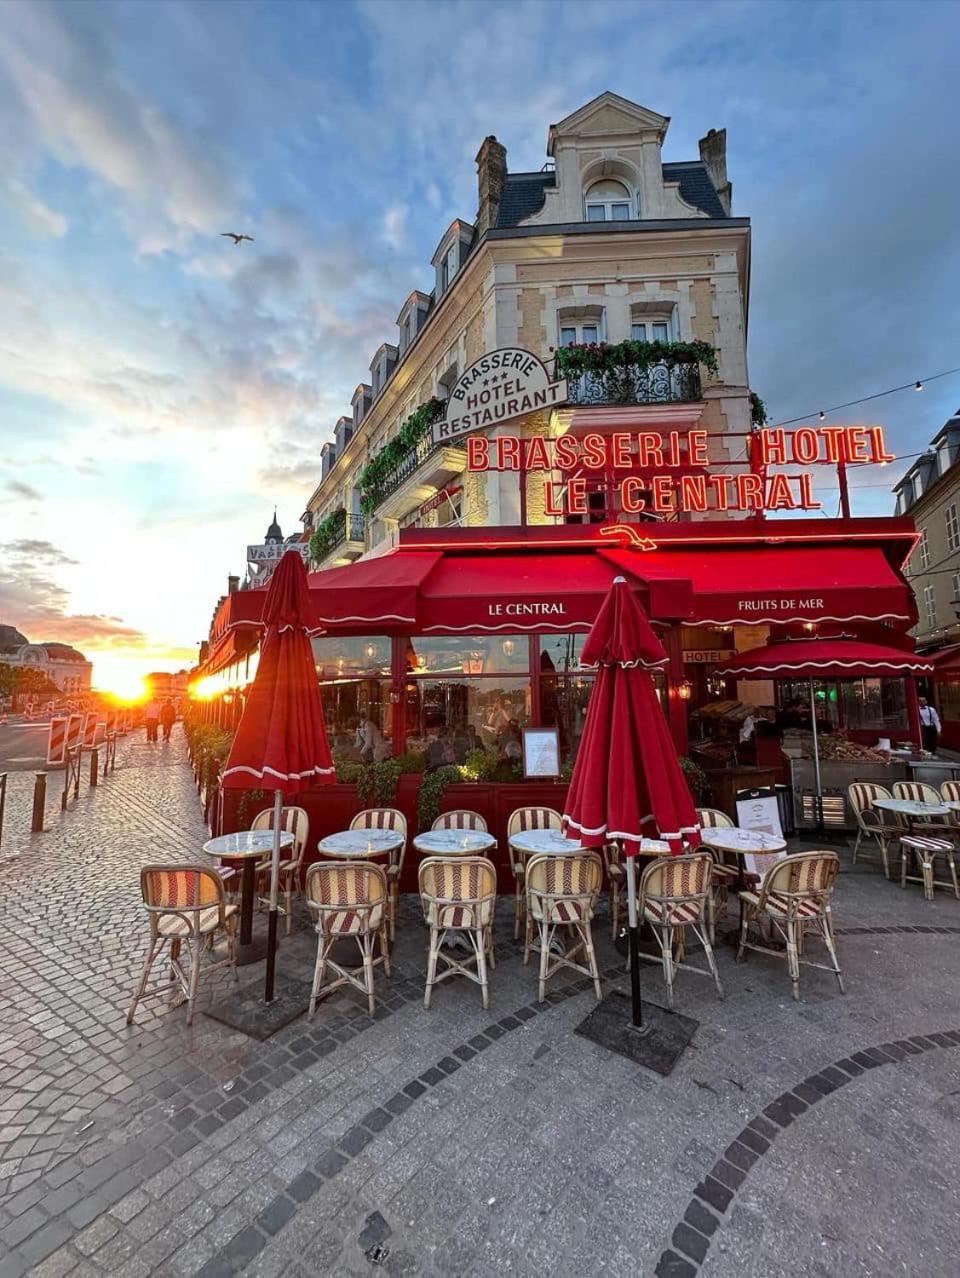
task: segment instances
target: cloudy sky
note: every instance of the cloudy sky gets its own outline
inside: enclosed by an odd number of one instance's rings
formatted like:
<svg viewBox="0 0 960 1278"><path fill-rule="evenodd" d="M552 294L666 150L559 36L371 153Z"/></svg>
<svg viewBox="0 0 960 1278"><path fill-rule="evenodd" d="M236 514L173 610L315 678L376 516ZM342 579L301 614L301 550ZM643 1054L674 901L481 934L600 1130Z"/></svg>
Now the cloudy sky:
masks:
<svg viewBox="0 0 960 1278"><path fill-rule="evenodd" d="M283 531L293 531L317 475L320 448L412 286L430 288L429 256L452 216L475 216L475 150L491 131L507 145L511 169L540 168L548 126L606 88L672 117L665 159L697 158L696 141L708 128L726 126L735 212L753 218L750 379L778 421L960 365L957 337L960 181L954 132L960 6L952 2L686 3L373 0L359 3L155 2L97 3L0 0L0 618L36 638L77 641L108 674L123 659L174 669L194 655L228 572L243 572L245 544L262 536L276 503ZM871 405L868 420L884 422L899 453L916 452L960 402L960 377ZM889 511L888 472L869 472L855 511ZM238 249L218 234L227 228L256 236ZM832 417L864 421L866 409Z"/></svg>

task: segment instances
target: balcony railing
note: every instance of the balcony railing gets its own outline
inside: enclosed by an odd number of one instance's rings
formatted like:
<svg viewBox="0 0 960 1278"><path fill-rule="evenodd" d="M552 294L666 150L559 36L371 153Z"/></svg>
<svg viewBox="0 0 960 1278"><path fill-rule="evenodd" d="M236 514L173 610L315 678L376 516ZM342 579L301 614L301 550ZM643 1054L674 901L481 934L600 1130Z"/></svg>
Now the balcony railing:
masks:
<svg viewBox="0 0 960 1278"><path fill-rule="evenodd" d="M340 546L347 542L363 543L365 534L365 517L361 514L356 514L340 511L323 532L321 543L316 549L315 562L321 562Z"/></svg>
<svg viewBox="0 0 960 1278"><path fill-rule="evenodd" d="M609 369L577 375L566 374L568 382L568 404L581 406L640 405L694 402L701 399L701 381L699 363L669 363L664 362L646 366L625 364ZM558 366L554 374L558 379L566 375Z"/></svg>
<svg viewBox="0 0 960 1278"><path fill-rule="evenodd" d="M422 465L435 450L442 449L444 445L434 445L432 438L428 435L402 457L399 463L385 475L382 481L372 491L373 503L378 505L391 495Z"/></svg>

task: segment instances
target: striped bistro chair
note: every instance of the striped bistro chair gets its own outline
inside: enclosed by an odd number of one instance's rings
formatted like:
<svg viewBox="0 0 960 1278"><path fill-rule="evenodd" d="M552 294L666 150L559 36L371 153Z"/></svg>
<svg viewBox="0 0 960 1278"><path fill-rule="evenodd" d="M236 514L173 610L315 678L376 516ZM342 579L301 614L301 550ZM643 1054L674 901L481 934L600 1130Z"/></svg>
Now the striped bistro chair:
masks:
<svg viewBox="0 0 960 1278"><path fill-rule="evenodd" d="M349 825L349 830L380 829L394 831L401 835L403 840L399 848L391 852L386 871L389 887L388 919L389 923L389 934L391 943L395 937L397 912L399 903L399 886L406 852L408 831L406 816L397 808L372 808L363 810L354 816Z"/></svg>
<svg viewBox="0 0 960 1278"><path fill-rule="evenodd" d="M454 856L450 857L428 857L421 862L418 873L419 888L425 919L430 931L424 1006L429 1009L434 985L454 975L462 975L481 986L483 1008L489 1007L488 967L495 967L493 948L493 924L496 901L496 871L492 861L483 857ZM468 937L472 953L461 961L442 947L450 930Z"/></svg>
<svg viewBox="0 0 960 1278"><path fill-rule="evenodd" d="M140 999L175 990L181 990L188 1002L187 1025L191 1024L199 981L201 956L208 939L212 941L220 931L225 935L227 944L227 961L237 981L235 942L238 908L225 902L223 877L212 868L197 865L147 866L141 870L141 892L150 920L150 942L140 981L127 1015L127 1025L132 1023ZM168 944L170 967L168 984L147 993L147 984L151 969ZM180 959L184 945L191 959L189 972Z"/></svg>
<svg viewBox="0 0 960 1278"><path fill-rule="evenodd" d="M783 958L782 951L748 939L749 926L767 918L786 944L786 955L795 999L799 999L800 964L834 972L842 994L845 990L836 951L830 901L839 866L838 855L831 851L813 851L786 856L768 870L758 891L740 892L741 912L741 930L737 959L742 962L748 948ZM801 958L804 934L815 930L824 941L831 960L831 967Z"/></svg>
<svg viewBox="0 0 960 1278"><path fill-rule="evenodd" d="M909 825L909 833L901 837L901 886L905 887L907 881L923 882L925 899L932 900L935 886L952 887L957 893L957 877L954 859L955 846L960 830L954 820L954 813L948 815L914 819ZM936 804L943 801L940 793L931 785L921 782L895 782L892 788L894 797ZM935 879L936 857L943 855L951 874L951 883ZM908 875L907 870L910 851L916 857L919 875Z"/></svg>
<svg viewBox="0 0 960 1278"><path fill-rule="evenodd" d="M714 862L710 922L710 937L713 944L716 922L727 915L729 888L733 885L742 882L740 866L727 864L724 860L722 852L707 848ZM696 810L700 827L706 829L735 828L735 821L721 810L714 808L701 808Z"/></svg>
<svg viewBox="0 0 960 1278"><path fill-rule="evenodd" d="M514 835L535 829L562 829L562 816L556 810L545 807L523 807L513 811L508 819L507 836L512 868L515 880L515 909L514 940L518 939L526 905L525 884L525 874L527 855L514 848L512 841Z"/></svg>
<svg viewBox="0 0 960 1278"><path fill-rule="evenodd" d="M440 814L432 823L431 830L437 831L444 830L464 830L469 831L488 832L488 824L481 814L467 809L459 809Z"/></svg>
<svg viewBox="0 0 960 1278"><path fill-rule="evenodd" d="M299 878L302 860L309 836L309 816L303 808L290 806L281 808L281 830L294 833L294 843L288 859L281 859L279 867L279 886L285 897L284 911L286 918L286 933L290 933L292 925L292 907L294 894L299 890ZM271 857L257 864L257 889L260 894L269 891L271 868ZM273 830L273 808L259 812L251 824L251 830Z"/></svg>
<svg viewBox="0 0 960 1278"><path fill-rule="evenodd" d="M676 971L682 969L713 977L720 999L723 993L710 939L712 903L711 891L715 860L707 849L687 855L659 858L645 869L640 881L638 912L651 926L660 948L669 1008L674 1006L673 986ZM686 928L691 928L703 946L709 971L683 963L685 945L684 936ZM676 957L674 950L678 932L680 937ZM649 961L657 962L652 956L640 955Z"/></svg>
<svg viewBox="0 0 960 1278"><path fill-rule="evenodd" d="M528 963L534 924L539 932L539 968L538 1001L544 1002L546 981L564 966L592 977L598 1001L602 996L591 926L603 876L603 865L598 852L585 852L581 854L562 855L536 854L527 861L525 877L527 900L524 963ZM551 951L559 927L567 929L569 944L558 952Z"/></svg>
<svg viewBox="0 0 960 1278"><path fill-rule="evenodd" d="M856 863L861 842L864 836L874 839L878 845L884 874L889 879L889 853L891 846L896 846L909 827L902 814L877 809L873 806L876 800L893 798L891 792L879 784L866 782L856 782L848 786L848 801L856 819L858 830L852 854L852 864Z"/></svg>
<svg viewBox="0 0 960 1278"><path fill-rule="evenodd" d="M348 984L366 994L370 1016L375 1010L374 967L382 963L386 974L391 975L387 936L389 881L383 868L368 861L342 862L321 861L310 866L307 873L306 894L308 907L316 916L315 929L318 935L318 946L308 1016L313 1018L318 1000L341 986ZM358 968L344 967L329 956L336 942L352 938L357 942L363 964ZM336 978L324 985L327 966L334 972ZM376 943L379 938L381 956L375 957Z"/></svg>

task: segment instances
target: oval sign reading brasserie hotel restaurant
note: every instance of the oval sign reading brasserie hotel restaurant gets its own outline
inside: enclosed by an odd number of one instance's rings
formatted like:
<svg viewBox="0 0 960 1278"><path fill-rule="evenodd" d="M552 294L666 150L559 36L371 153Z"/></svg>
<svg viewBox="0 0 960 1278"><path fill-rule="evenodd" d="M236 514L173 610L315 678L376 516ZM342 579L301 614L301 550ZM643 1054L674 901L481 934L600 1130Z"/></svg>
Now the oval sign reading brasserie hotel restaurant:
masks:
<svg viewBox="0 0 960 1278"><path fill-rule="evenodd" d="M529 352L518 348L504 348L486 354L467 368L454 387L449 397L446 417L433 423L432 434L434 444L448 443L475 430L498 425L533 411L565 403L567 396L567 380L551 381L548 369L541 360Z"/></svg>

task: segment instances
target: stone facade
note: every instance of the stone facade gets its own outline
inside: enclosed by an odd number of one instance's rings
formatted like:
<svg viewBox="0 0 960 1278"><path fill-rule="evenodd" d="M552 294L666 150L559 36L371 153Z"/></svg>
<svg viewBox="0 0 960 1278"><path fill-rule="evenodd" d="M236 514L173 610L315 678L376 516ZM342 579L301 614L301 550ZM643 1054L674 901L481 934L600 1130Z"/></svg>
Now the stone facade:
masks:
<svg viewBox="0 0 960 1278"><path fill-rule="evenodd" d="M488 137L478 153L478 213L474 227L457 220L446 230L433 259L437 282L428 307L418 311L420 327L408 341L403 309L398 359L309 500L304 519L309 528L337 509L360 510L359 478L365 464L389 442L414 410L433 396L444 400L462 372L486 351L515 345L530 351L550 366L564 327L591 324L601 339L613 344L631 338L636 324L666 324L670 341L705 340L717 350L720 372L714 377L701 367L702 398L681 423L717 432L711 443L712 460L726 462L743 456L743 435L751 426L746 351L750 230L746 219L730 218L724 135L713 131L702 141L700 162L666 165L660 155L668 119L607 92L549 129L547 153L556 168L541 174L508 174L503 145ZM393 540L399 527L420 522L424 496L455 482L464 488L463 523L517 523L520 517L517 475L456 476L427 459L394 485L388 508L366 511L366 550L379 550ZM651 402L619 406L616 429L675 429L678 419ZM527 517L544 521L543 484L529 479ZM570 428L569 414L555 413L549 422L528 423L530 429L553 437ZM522 420L488 432L528 434ZM607 201L600 221L592 192ZM600 431L612 429L609 410Z"/></svg>
<svg viewBox="0 0 960 1278"><path fill-rule="evenodd" d="M896 486L898 513L913 516L920 539L905 568L916 597L919 620L913 632L919 644L940 646L960 641L960 415L960 411L945 424L931 443L929 450L917 459Z"/></svg>

